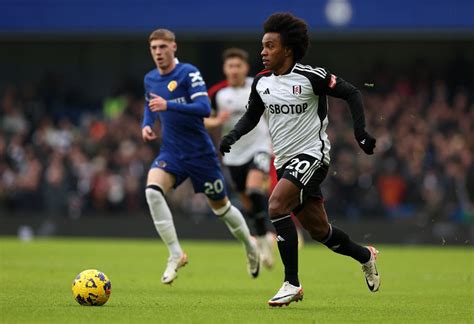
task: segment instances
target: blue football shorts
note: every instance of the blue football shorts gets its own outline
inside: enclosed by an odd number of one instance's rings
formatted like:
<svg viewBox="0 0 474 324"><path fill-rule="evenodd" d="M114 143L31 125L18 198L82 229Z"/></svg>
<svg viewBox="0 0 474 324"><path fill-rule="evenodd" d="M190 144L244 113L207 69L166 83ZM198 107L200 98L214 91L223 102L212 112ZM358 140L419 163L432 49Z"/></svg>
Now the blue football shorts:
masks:
<svg viewBox="0 0 474 324"><path fill-rule="evenodd" d="M150 168L159 168L174 175L176 178L174 189L189 177L191 179L194 190L197 193L204 193L210 200L220 200L227 196L225 188L224 179L217 156L213 154L201 156L197 158L183 159L167 152L161 152L153 162Z"/></svg>

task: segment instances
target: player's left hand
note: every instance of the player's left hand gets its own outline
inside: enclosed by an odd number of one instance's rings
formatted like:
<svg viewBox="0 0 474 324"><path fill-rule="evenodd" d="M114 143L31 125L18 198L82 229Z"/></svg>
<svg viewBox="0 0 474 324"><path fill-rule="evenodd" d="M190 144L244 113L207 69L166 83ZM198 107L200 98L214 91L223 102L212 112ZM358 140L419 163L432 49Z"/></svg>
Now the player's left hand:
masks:
<svg viewBox="0 0 474 324"><path fill-rule="evenodd" d="M219 149L223 157L226 154L224 153L229 153L232 145L236 142L235 138L230 134L228 134L222 138Z"/></svg>
<svg viewBox="0 0 474 324"><path fill-rule="evenodd" d="M372 155L376 146L376 139L369 134L364 130L356 132L355 136L358 143L358 144L365 153L369 155Z"/></svg>
<svg viewBox="0 0 474 324"><path fill-rule="evenodd" d="M163 98L153 93L149 93L152 98L149 102L149 106L151 111L153 112L166 111L167 109L167 101Z"/></svg>

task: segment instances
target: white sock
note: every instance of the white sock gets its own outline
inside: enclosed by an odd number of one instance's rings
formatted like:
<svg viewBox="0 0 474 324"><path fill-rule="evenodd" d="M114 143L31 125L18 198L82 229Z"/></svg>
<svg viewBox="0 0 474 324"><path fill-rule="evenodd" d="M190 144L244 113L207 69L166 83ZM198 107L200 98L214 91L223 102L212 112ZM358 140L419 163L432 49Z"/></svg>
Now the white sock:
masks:
<svg viewBox="0 0 474 324"><path fill-rule="evenodd" d="M150 188L146 188L145 192L148 205L156 228L161 238L167 246L170 254L174 258L180 258L183 252L179 243L176 232L171 212L162 193L158 190Z"/></svg>
<svg viewBox="0 0 474 324"><path fill-rule="evenodd" d="M212 210L218 217L222 219L227 226L234 237L244 244L246 250L253 248L251 241L251 237L249 229L245 221L243 216L239 210L235 207L229 201L225 206L217 210Z"/></svg>

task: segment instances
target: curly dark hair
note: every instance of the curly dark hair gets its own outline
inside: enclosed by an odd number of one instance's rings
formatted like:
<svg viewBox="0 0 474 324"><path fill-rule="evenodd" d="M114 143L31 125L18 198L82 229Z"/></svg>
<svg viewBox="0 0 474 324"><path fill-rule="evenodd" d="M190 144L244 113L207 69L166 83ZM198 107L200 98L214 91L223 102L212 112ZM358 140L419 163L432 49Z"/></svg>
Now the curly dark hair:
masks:
<svg viewBox="0 0 474 324"><path fill-rule="evenodd" d="M294 16L290 13L285 12L281 12L270 15L264 23L264 32L267 33L275 32L280 34L282 45L291 49L293 53L294 60L297 61L301 60L304 56L309 46L308 28L307 23L303 20Z"/></svg>

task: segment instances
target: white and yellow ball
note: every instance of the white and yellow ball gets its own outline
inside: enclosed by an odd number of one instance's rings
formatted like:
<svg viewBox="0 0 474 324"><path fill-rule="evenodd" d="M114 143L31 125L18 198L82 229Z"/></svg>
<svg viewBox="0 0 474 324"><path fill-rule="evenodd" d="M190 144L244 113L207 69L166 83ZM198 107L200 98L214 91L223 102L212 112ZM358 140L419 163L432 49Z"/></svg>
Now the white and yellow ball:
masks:
<svg viewBox="0 0 474 324"><path fill-rule="evenodd" d="M74 299L81 305L88 306L101 306L107 302L111 293L111 283L107 276L104 273L94 269L89 269L83 271L77 275L72 284L72 291Z"/></svg>

